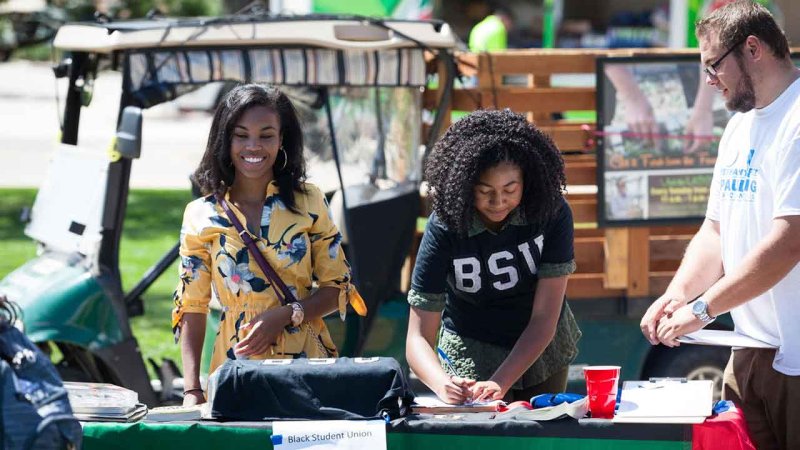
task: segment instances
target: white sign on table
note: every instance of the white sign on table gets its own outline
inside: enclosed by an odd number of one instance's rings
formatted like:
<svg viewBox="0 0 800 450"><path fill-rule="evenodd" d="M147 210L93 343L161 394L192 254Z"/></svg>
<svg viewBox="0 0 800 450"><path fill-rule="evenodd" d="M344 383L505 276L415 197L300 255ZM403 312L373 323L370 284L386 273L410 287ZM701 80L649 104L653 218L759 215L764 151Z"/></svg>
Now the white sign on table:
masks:
<svg viewBox="0 0 800 450"><path fill-rule="evenodd" d="M324 450L365 449L386 450L386 422L382 420L355 421L339 420L329 421L279 421L273 422L272 441L275 450L288 450L303 449Z"/></svg>

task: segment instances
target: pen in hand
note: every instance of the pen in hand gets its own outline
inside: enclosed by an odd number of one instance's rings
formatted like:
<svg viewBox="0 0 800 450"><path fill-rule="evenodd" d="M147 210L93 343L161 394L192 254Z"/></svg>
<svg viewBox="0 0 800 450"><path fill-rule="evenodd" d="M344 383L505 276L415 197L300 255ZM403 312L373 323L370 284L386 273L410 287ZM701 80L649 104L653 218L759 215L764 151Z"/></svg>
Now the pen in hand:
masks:
<svg viewBox="0 0 800 450"><path fill-rule="evenodd" d="M457 377L461 378L446 353L439 347L436 348L437 352L440 357L441 357L451 374Z"/></svg>
<svg viewBox="0 0 800 450"><path fill-rule="evenodd" d="M461 376L454 366L452 362L445 352L441 348L437 347L436 350L441 359L443 360L451 376L451 382L457 386L462 390L463 400L466 404L470 404L472 401L472 394L470 390L470 385L475 382Z"/></svg>

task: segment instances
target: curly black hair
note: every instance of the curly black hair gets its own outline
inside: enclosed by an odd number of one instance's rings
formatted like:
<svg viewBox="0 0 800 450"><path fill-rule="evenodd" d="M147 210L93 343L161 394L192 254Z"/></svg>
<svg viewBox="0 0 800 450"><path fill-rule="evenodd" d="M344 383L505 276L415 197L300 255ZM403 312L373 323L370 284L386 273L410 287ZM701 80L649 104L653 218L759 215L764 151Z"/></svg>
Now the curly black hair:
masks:
<svg viewBox="0 0 800 450"><path fill-rule="evenodd" d="M566 183L563 159L560 152L549 137L526 120L525 116L506 110L480 110L472 113L450 126L435 146L428 159L425 174L430 186L434 211L449 229L465 236L475 213L473 188L484 171L503 162L513 163L521 169L523 177L523 194L520 208L528 222L536 226L542 226L559 212Z"/></svg>
<svg viewBox="0 0 800 450"><path fill-rule="evenodd" d="M233 185L235 173L231 158L231 143L235 126L246 110L258 106L264 106L278 113L282 146L285 152L279 152L273 168L273 172L278 186L278 194L283 203L291 210L296 212L294 192L304 192L303 184L306 178L305 160L303 153L303 135L296 110L289 98L281 91L275 87L256 84L239 85L229 92L218 105L213 118L206 149L201 161L192 178L204 195L215 194L223 195L227 188Z"/></svg>

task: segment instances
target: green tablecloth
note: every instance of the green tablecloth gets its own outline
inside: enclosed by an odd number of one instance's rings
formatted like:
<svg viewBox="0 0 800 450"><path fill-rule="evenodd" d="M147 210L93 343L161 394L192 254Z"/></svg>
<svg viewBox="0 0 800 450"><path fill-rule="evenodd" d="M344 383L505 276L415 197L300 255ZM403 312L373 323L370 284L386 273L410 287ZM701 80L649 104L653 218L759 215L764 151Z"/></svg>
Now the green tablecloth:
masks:
<svg viewBox="0 0 800 450"><path fill-rule="evenodd" d="M543 423L512 421L440 421L436 419L409 419L391 422L387 430L387 445L389 449L440 450L460 449L481 450L546 449L617 450L636 449L659 450L691 450L691 425L647 425L633 424L617 425L579 424L573 420ZM151 423L145 422L123 424L89 422L84 424L84 450L194 449L272 449L270 424L265 422L218 423L214 422Z"/></svg>

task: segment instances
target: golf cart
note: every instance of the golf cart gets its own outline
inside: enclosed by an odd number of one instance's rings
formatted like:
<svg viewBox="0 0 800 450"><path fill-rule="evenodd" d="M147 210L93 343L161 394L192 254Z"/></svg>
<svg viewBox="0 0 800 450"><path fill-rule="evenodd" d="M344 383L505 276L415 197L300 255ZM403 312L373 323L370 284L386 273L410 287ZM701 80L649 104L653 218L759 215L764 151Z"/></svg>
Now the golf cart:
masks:
<svg viewBox="0 0 800 450"><path fill-rule="evenodd" d="M21 306L26 334L62 359L55 361L65 378L114 383L136 390L143 402L152 406L168 399L172 384L167 370L161 371L163 391L160 398L151 385L142 353L130 326L130 318L144 313L142 294L178 257L178 245L170 249L128 293L123 291L119 266L119 251L125 217L131 169L142 150L143 110L175 99L202 86L218 82L253 82L280 85L292 97L304 124L309 178L342 204L336 214L347 238L346 249L357 283L370 311L365 319L349 313L346 323L330 319L331 331L344 355L364 354L372 325L397 291L402 264L410 248L419 211L419 187L424 149L431 147L440 131L442 119L434 110L423 138L422 92L427 84L427 64L437 59L442 63L440 86L452 86L454 37L446 23L434 21L402 21L330 16L277 17L256 12L224 17L67 24L59 29L53 47L64 53L55 75L68 78L60 148L56 149L48 175L37 195L25 233L39 243L39 255L0 280L0 291ZM81 146L78 139L79 122L97 72L110 69L122 72L122 87L115 143L108 152ZM205 348L213 341L215 322L210 319ZM448 101L449 91L445 89L439 105ZM205 149L197 148L197 162Z"/></svg>

